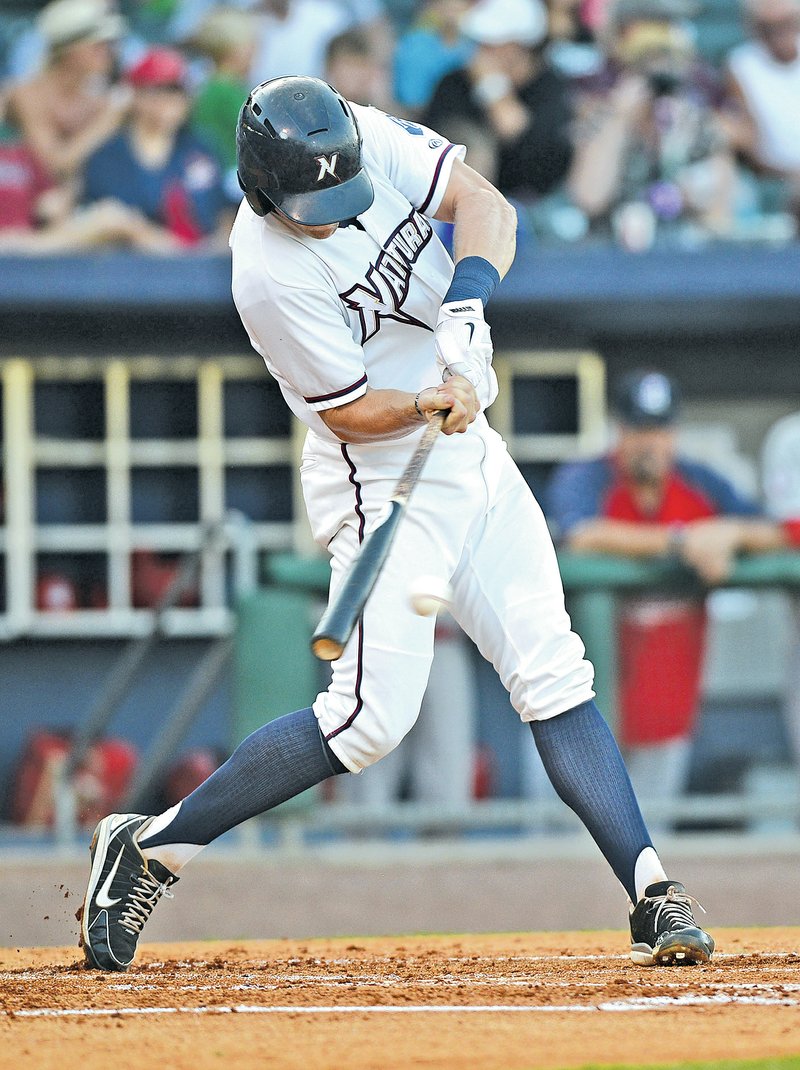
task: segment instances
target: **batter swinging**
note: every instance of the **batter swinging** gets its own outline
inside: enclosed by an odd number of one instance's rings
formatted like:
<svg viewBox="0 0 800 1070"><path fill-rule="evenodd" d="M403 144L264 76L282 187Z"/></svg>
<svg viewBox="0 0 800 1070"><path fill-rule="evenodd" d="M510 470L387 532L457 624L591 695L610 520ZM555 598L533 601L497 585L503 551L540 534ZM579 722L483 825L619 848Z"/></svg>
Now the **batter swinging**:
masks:
<svg viewBox="0 0 800 1070"><path fill-rule="evenodd" d="M245 195L231 235L234 299L246 330L292 410L309 427L300 471L313 536L331 555L331 592L385 503L430 416L447 409L442 438L433 450L375 589L325 692L312 705L268 724L246 739L222 767L185 800L162 815L112 815L99 823L92 845L92 868L82 917L82 941L91 966L123 971L133 959L140 932L154 906L192 856L225 831L334 774L357 773L394 749L417 718L433 655L434 618L414 614L408 599L409 584L419 575L437 576L451 587L451 613L495 667L521 718L529 723L546 769L562 799L579 814L630 897L631 958L641 964L709 961L715 942L696 925L684 886L668 879L650 840L615 742L593 700L593 671L565 610L555 553L540 508L484 413L498 392L484 307L514 258L516 213L496 190L463 162L464 151L424 127L346 102L333 88L315 79L286 76L254 88L242 110L237 130L239 177ZM455 266L434 231L430 218L454 223Z"/></svg>

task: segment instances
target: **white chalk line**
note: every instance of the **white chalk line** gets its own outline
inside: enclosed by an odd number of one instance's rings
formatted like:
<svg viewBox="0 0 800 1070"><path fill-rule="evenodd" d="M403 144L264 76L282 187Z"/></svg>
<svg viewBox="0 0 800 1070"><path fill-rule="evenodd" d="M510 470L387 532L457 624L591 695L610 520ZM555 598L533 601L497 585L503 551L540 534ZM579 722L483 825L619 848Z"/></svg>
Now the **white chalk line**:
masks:
<svg viewBox="0 0 800 1070"><path fill-rule="evenodd" d="M742 996L720 993L715 995L700 995L636 997L587 1005L412 1005L264 1006L250 1005L185 1007L60 1008L40 1008L1 1012L5 1018L55 1018L153 1016L178 1014L199 1015L249 1014L320 1015L361 1014L471 1014L636 1012L671 1009L676 1007L741 1004L752 1006L799 1006L800 1001L786 997Z"/></svg>

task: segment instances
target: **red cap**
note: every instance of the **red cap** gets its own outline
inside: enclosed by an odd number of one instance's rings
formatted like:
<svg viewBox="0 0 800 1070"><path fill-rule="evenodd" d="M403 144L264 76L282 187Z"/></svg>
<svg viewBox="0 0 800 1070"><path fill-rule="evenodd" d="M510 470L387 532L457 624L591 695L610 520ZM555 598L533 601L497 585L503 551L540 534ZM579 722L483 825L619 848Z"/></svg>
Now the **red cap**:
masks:
<svg viewBox="0 0 800 1070"><path fill-rule="evenodd" d="M153 48L128 70L126 76L129 83L137 88L157 87L162 86L187 85L187 64L180 52L167 48Z"/></svg>

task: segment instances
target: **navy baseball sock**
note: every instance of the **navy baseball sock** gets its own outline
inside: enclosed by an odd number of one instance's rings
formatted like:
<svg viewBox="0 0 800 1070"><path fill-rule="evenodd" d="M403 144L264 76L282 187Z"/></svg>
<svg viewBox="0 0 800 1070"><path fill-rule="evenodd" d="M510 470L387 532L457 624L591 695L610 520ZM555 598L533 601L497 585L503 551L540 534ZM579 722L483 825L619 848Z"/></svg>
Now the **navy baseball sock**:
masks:
<svg viewBox="0 0 800 1070"><path fill-rule="evenodd" d="M638 900L635 883L636 862L643 850L653 846L615 739L602 715L592 700L550 719L530 722L533 737L547 773L560 798L579 816L634 903Z"/></svg>
<svg viewBox="0 0 800 1070"><path fill-rule="evenodd" d="M347 771L322 737L313 710L307 708L279 718L256 730L239 745L228 760L176 807L155 819L140 837L139 844L146 857L163 858L156 848L166 845L206 845L245 820L268 810L330 777Z"/></svg>

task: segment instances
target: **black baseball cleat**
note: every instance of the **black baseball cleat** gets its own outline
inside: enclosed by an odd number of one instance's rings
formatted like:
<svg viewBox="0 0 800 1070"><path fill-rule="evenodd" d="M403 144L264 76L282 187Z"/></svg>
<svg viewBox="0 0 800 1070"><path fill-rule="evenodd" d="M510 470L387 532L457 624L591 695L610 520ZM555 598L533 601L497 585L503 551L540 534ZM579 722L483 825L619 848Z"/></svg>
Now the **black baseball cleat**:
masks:
<svg viewBox="0 0 800 1070"><path fill-rule="evenodd" d="M715 947L713 938L697 926L691 904L697 901L687 894L682 884L672 881L665 881L650 885L630 915L631 943L631 960L638 965L692 965L709 962Z"/></svg>
<svg viewBox="0 0 800 1070"><path fill-rule="evenodd" d="M172 897L167 889L179 879L156 860L144 858L136 842L137 833L150 818L136 814L112 814L100 821L96 827L90 847L91 873L83 905L78 914L81 924L80 944L90 967L108 971L126 971L133 960L141 930L161 896Z"/></svg>

